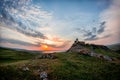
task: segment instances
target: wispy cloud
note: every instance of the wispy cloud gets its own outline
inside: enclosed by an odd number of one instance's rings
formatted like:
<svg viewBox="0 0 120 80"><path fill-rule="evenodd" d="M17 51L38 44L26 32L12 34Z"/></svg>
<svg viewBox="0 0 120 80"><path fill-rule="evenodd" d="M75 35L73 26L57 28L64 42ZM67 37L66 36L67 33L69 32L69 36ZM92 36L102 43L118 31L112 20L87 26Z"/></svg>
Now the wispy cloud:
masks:
<svg viewBox="0 0 120 80"><path fill-rule="evenodd" d="M101 24L95 27L91 28L91 30L82 29L80 28L76 28L76 31L80 34L82 34L85 41L89 41L101 39L105 38L110 37L110 34L109 34L102 36L99 37L100 34L104 33L105 29L104 31L106 22L104 21L100 23Z"/></svg>
<svg viewBox="0 0 120 80"><path fill-rule="evenodd" d="M85 40L94 40L99 39L95 36L97 35L89 35L91 36L84 39Z"/></svg>
<svg viewBox="0 0 120 80"><path fill-rule="evenodd" d="M8 39L4 38L0 38L0 42L2 43L6 43L17 44L27 46L33 46L40 47L40 44L34 44L26 42L13 39L10 39L6 38Z"/></svg>
<svg viewBox="0 0 120 80"><path fill-rule="evenodd" d="M5 1L7 0L3 0L1 1L0 2L2 4L1 7L0 19L1 23L5 24L6 26L7 24L7 28L9 28L13 30L17 31L27 36L35 37L39 37L44 39L47 38L44 34L39 31L36 30L36 27L43 27L47 25L52 16L50 12L49 14L48 12L41 9L41 7L33 4L28 3L31 1L29 0L17 0L13 1L9 0Z"/></svg>
<svg viewBox="0 0 120 80"><path fill-rule="evenodd" d="M49 47L58 48L64 48L68 47L68 44L69 46L71 41L64 41L60 43L63 43L58 45L54 44L51 44L43 43L43 45L48 45Z"/></svg>
<svg viewBox="0 0 120 80"><path fill-rule="evenodd" d="M106 21L105 26L104 33L101 34L101 36L102 36L109 33L110 35L111 33L111 37L110 37L103 41L109 41L110 39L111 43L113 43L120 42L120 35L119 37L120 33L120 8L119 10L120 6L120 0L112 0L112 2L110 6L100 14L100 20L105 21Z"/></svg>
<svg viewBox="0 0 120 80"><path fill-rule="evenodd" d="M93 33L96 33L97 29L96 27L93 27L92 30Z"/></svg>
<svg viewBox="0 0 120 80"><path fill-rule="evenodd" d="M118 0L112 0L112 1L109 7L107 8L102 12L101 11L100 17L100 21L105 21L103 22L102 22L100 26L99 26L97 30L98 36L97 34L97 39L93 40L90 41L91 40L89 40L92 44L92 41L94 43L107 45L113 43L113 44L116 43L120 42L120 35L119 37L120 33L120 29L119 31L120 26L120 22L119 24L120 18L120 13L119 15L120 11L120 8L119 10L120 6L120 1Z"/></svg>
<svg viewBox="0 0 120 80"><path fill-rule="evenodd" d="M101 23L98 30L97 31L98 34L103 33L105 29L105 24L106 22L105 21Z"/></svg>

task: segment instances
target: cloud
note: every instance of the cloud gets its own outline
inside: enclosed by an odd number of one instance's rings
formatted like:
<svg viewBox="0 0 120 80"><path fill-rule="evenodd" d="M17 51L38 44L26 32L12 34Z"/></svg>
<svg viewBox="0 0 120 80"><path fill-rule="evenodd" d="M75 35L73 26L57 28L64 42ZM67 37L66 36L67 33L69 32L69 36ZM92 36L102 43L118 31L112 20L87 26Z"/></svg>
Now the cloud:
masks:
<svg viewBox="0 0 120 80"><path fill-rule="evenodd" d="M98 36L103 33L104 33L106 26L105 27L106 21L104 21L100 23L101 24L96 27L94 27L90 30L83 29L79 28L74 29L79 32L78 33L82 34L85 41L92 41L101 39L106 38L111 36L111 34L106 34L102 36Z"/></svg>
<svg viewBox="0 0 120 80"><path fill-rule="evenodd" d="M27 36L42 38L44 39L47 38L44 34L37 30L35 29L38 27L44 27L48 24L49 24L50 21L52 17L52 14L47 12L47 11L42 10L40 6L32 4L31 5L31 1L29 0L9 0L5 1L7 0L4 0L0 1L1 6L0 4L0 7L1 11L0 9L0 23L5 24L3 25L7 25L7 28L9 28L13 30L17 31Z"/></svg>
<svg viewBox="0 0 120 80"><path fill-rule="evenodd" d="M92 31L91 33L89 30L85 32L87 33L84 34L84 36L88 36L88 37L92 35Z"/></svg>
<svg viewBox="0 0 120 80"><path fill-rule="evenodd" d="M40 44L34 44L26 42L13 39L0 38L0 43L9 43L22 45L27 46L33 46L40 47Z"/></svg>
<svg viewBox="0 0 120 80"><path fill-rule="evenodd" d="M52 44L42 43L43 45L47 45L53 48L65 48L69 45L71 41L64 41L64 43L63 41L61 45Z"/></svg>
<svg viewBox="0 0 120 80"><path fill-rule="evenodd" d="M92 41L99 40L111 37L111 34L107 34L109 35L105 35L101 37L97 37L97 35L91 35L91 36L86 38L86 39L83 40L88 41Z"/></svg>
<svg viewBox="0 0 120 80"><path fill-rule="evenodd" d="M110 6L100 14L100 20L102 21L106 21L105 26L104 33L103 33L99 36L103 36L107 34L111 34L111 37L107 38L108 39L104 41L108 41L111 40L111 43L116 43L120 42L120 8L119 10L120 6L120 0L112 0L112 2Z"/></svg>
<svg viewBox="0 0 120 80"><path fill-rule="evenodd" d="M84 39L85 40L94 40L99 39L95 36L97 35L89 35L91 36Z"/></svg>
<svg viewBox="0 0 120 80"><path fill-rule="evenodd" d="M64 47L69 44L69 41L66 41L66 39L72 40L75 37L80 35L80 38L86 41L94 41L103 39L108 38L107 42L110 39L114 39L115 37L115 41L118 41L118 38L120 38L118 34L120 25L119 21L119 0L114 0L110 7L103 12L102 11L100 18L101 16L100 24L97 25L95 21L93 22L98 26L93 26L95 25L90 23L92 22L90 20L94 18L96 15L89 13L83 12L82 14L78 13L76 13L73 15L65 15L65 18L68 17L68 19L64 19L64 18L60 16L62 18L58 19L57 13L54 13L54 15L50 12L47 11L43 9L39 3L38 4L40 5L35 4L29 0L0 0L0 24L5 25L5 27L15 32L19 33L25 36L24 38L22 35L20 38L18 34L13 34L11 31L9 35L5 37L10 37L13 39L14 38L10 36L15 36L14 37L23 39L23 43L18 41L19 44L20 42L23 46L24 41L27 41L33 44L34 43L36 44L34 45L45 44L43 41L44 40L48 40L48 42L46 42L46 45L57 48L61 48ZM59 38L50 39L50 37L55 37L53 36L61 37ZM78 33L74 33L73 28L74 28L77 27L75 31ZM4 33L5 31L4 35L8 33L5 29ZM81 27L82 25L88 27L82 28ZM86 25L94 25L90 27ZM63 39L65 40L61 40L61 38ZM17 44L17 41L15 41L16 43ZM2 36L3 37L4 39L4 36ZM27 39L25 38L26 37L27 37ZM59 45L57 44L60 43Z"/></svg>
<svg viewBox="0 0 120 80"><path fill-rule="evenodd" d="M97 29L96 27L93 27L92 30L93 33L96 33Z"/></svg>
<svg viewBox="0 0 120 80"><path fill-rule="evenodd" d="M106 22L105 21L101 23L98 30L97 31L98 34L103 33L105 28L105 24Z"/></svg>

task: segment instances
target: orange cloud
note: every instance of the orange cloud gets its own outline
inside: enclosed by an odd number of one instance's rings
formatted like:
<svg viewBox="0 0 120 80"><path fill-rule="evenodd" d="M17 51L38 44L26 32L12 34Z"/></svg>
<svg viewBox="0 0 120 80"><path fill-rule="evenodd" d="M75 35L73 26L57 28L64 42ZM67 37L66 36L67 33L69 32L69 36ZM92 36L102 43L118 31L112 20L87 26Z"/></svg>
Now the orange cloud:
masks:
<svg viewBox="0 0 120 80"><path fill-rule="evenodd" d="M44 44L42 45L41 45L39 49L43 51L47 51L58 50L56 48L52 48L51 46Z"/></svg>

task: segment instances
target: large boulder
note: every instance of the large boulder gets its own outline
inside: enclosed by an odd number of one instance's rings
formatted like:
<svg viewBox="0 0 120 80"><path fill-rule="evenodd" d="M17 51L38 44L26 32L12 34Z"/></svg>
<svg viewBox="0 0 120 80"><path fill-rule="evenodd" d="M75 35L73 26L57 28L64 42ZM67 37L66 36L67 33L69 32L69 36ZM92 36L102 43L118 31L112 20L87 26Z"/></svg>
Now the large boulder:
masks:
<svg viewBox="0 0 120 80"><path fill-rule="evenodd" d="M81 49L80 48L79 53L82 54L89 55L91 52L89 49L85 48Z"/></svg>

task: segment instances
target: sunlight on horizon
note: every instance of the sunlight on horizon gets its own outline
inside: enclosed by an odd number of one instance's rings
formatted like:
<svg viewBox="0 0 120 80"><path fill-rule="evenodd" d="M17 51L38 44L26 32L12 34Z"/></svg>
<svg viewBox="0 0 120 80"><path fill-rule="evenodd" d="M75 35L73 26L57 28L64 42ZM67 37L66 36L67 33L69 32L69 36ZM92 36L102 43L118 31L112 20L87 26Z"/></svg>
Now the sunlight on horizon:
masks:
<svg viewBox="0 0 120 80"><path fill-rule="evenodd" d="M108 45L113 44L120 43L120 35L119 37L120 31L119 32L120 25L120 19L119 15L120 11L120 0L0 0L0 47L18 48L22 49L45 50L67 50L71 45L76 38L78 38L81 42L81 40L86 42L89 43L103 45Z"/></svg>

